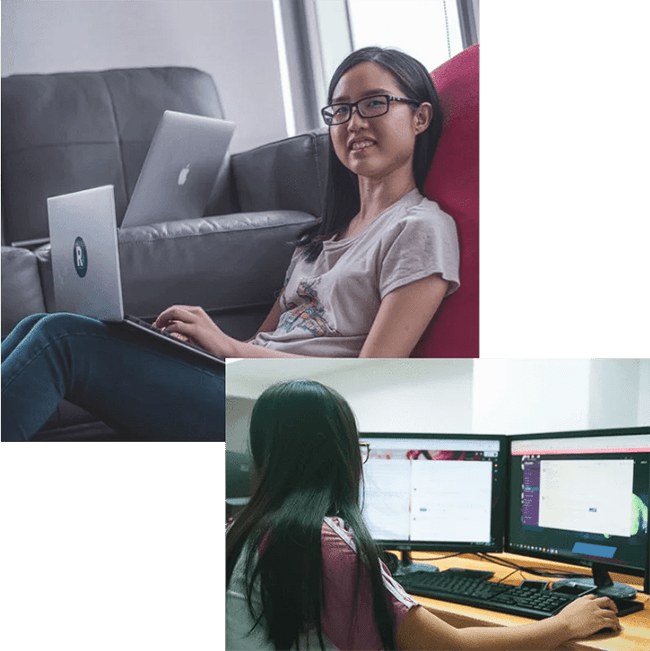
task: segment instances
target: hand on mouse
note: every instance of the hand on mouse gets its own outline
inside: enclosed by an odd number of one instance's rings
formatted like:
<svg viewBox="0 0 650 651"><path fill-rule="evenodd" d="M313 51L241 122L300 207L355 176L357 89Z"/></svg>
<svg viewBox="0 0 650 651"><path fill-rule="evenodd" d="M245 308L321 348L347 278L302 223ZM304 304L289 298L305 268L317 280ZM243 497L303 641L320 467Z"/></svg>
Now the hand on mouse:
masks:
<svg viewBox="0 0 650 651"><path fill-rule="evenodd" d="M571 632L571 639L586 637L604 628L620 631L621 627L617 614L617 608L613 601L607 597L596 597L593 593L579 598L567 605L556 617L562 620L567 629Z"/></svg>

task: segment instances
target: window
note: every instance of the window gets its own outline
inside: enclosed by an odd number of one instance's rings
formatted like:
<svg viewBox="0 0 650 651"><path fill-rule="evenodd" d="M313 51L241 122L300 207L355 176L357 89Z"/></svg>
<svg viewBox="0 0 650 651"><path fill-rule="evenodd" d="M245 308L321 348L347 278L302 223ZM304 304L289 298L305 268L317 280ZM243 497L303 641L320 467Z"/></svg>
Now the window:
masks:
<svg viewBox="0 0 650 651"><path fill-rule="evenodd" d="M428 70L432 70L459 52L463 49L459 18L456 2L448 0L348 0L354 50L371 44L383 47L395 47L404 51L422 62Z"/></svg>
<svg viewBox="0 0 650 651"><path fill-rule="evenodd" d="M336 67L352 50L371 45L397 48L419 59L430 72L474 42L478 42L478 0L274 0L280 58L284 68L284 90L287 130L290 135L322 126L319 109L326 104L327 87Z"/></svg>
<svg viewBox="0 0 650 651"><path fill-rule="evenodd" d="M413 56L422 62L427 69L431 71L464 49L458 3L452 0L317 0L316 5L324 84L328 82L340 61L351 51L366 46L395 47Z"/></svg>

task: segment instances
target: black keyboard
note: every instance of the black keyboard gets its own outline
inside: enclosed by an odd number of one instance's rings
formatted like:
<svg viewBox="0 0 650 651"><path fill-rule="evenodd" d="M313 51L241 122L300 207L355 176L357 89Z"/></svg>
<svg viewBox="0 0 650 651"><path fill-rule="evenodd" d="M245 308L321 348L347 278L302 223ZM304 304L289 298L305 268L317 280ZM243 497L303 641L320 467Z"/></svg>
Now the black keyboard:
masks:
<svg viewBox="0 0 650 651"><path fill-rule="evenodd" d="M395 577L407 592L417 595L535 619L543 619L555 614L579 596L548 590L539 590L455 575L450 573L413 572ZM643 602L613 599L619 609L619 617L643 608Z"/></svg>

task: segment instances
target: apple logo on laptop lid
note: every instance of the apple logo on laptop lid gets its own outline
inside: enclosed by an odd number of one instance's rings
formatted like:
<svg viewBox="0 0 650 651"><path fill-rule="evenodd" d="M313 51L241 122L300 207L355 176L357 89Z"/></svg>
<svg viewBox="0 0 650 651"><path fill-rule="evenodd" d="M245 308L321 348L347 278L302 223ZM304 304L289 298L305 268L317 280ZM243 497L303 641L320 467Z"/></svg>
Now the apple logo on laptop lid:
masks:
<svg viewBox="0 0 650 651"><path fill-rule="evenodd" d="M180 186L184 185L187 179L190 169L190 164L188 164L180 171L178 179L178 185Z"/></svg>

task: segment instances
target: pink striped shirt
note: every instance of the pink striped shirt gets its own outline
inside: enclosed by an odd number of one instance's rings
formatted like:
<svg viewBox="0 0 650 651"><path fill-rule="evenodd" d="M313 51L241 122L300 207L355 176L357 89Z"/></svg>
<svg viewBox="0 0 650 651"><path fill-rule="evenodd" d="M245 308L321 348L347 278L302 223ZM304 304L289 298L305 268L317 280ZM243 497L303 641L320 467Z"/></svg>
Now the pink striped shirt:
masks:
<svg viewBox="0 0 650 651"><path fill-rule="evenodd" d="M325 600L321 614L322 627L327 649L382 649L382 644L374 618L371 585L368 570L362 565L358 591L356 587L356 547L352 534L341 518L325 518L321 533L325 590ZM253 622L246 602L243 581L243 553L233 573L226 595L226 648L230 651L249 649L274 649L260 626L250 633ZM394 630L398 629L409 609L417 604L392 577L383 562L381 570L386 601L392 614ZM319 648L317 636L312 632L301 641L301 648ZM260 613L259 590L255 590L254 601L255 611Z"/></svg>

